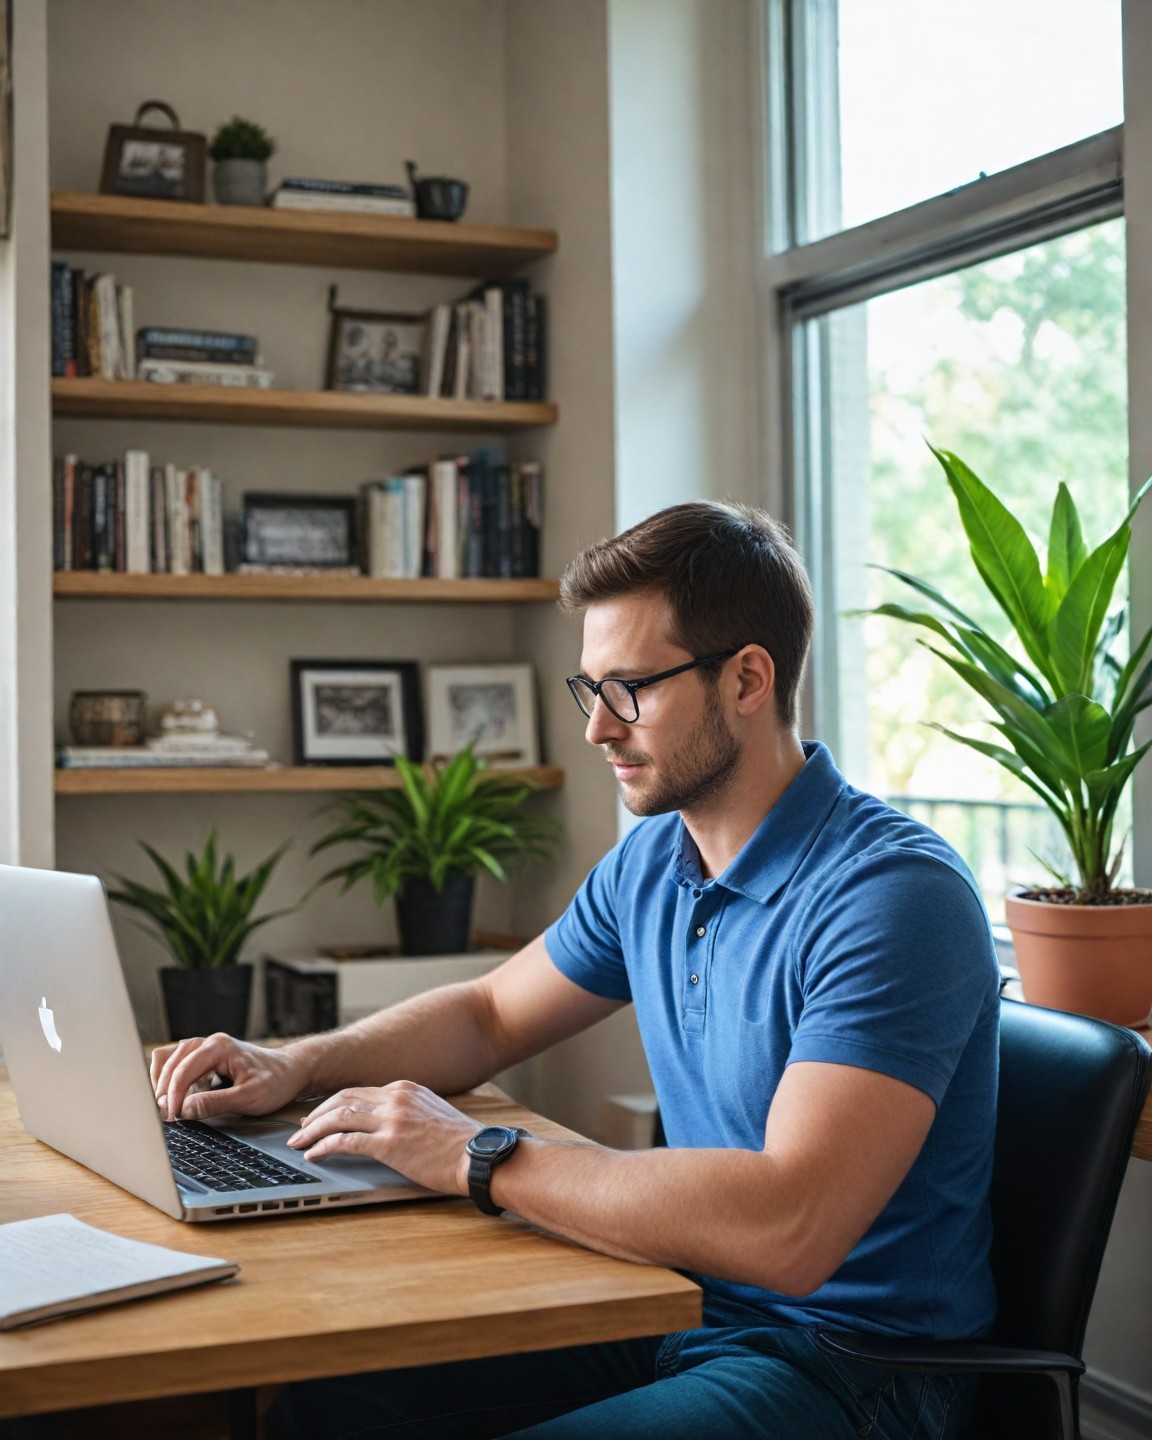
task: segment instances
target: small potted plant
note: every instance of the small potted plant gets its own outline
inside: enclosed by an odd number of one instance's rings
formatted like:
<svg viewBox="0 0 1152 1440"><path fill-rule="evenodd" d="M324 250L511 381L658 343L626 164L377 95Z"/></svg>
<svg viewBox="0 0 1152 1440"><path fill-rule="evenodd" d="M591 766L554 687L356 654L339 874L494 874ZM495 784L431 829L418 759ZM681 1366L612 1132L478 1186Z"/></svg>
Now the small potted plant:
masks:
<svg viewBox="0 0 1152 1440"><path fill-rule="evenodd" d="M275 141L262 126L254 122L235 116L216 130L209 147L209 156L214 161L213 188L217 203L224 205L263 206L267 190L267 162L276 149Z"/></svg>
<svg viewBox="0 0 1152 1440"><path fill-rule="evenodd" d="M139 842L164 879L164 890L152 890L123 876L115 877L123 889L110 891L112 901L143 914L177 963L161 969L160 977L171 1040L221 1031L243 1038L246 1033L253 967L238 960L245 943L256 929L291 911L283 910L256 917L252 914L273 870L290 841L278 848L248 875L240 876L230 853L218 861L216 834L211 832L199 856L188 852L185 878L147 843Z"/></svg>
<svg viewBox="0 0 1152 1440"><path fill-rule="evenodd" d="M997 639L928 581L895 570L888 572L930 604L929 610L886 603L869 612L924 627L948 648L922 641L991 707L995 741L962 735L938 725L934 728L1002 765L1039 796L1056 818L1068 842L1075 870L1066 874L1055 861L1043 860L1054 883L1009 894L1006 910L1025 996L1035 1003L1096 1015L1124 1025L1143 1022L1152 1006L1152 890L1117 887L1122 845L1114 845L1113 824L1123 792L1152 742L1131 749L1135 721L1152 702L1152 629L1125 653L1123 608L1110 611L1114 588L1129 553L1131 519L1152 482L1145 483L1112 535L1089 551L1072 496L1062 482L1054 499L1045 564L1015 515L955 454L932 447L956 500L977 574L1008 619L1007 634Z"/></svg>
<svg viewBox="0 0 1152 1440"><path fill-rule="evenodd" d="M402 788L378 794L349 794L335 802L344 819L312 847L313 854L338 844L357 845L359 854L326 874L320 884L340 879L343 893L362 880L370 880L377 907L394 897L403 953L412 956L459 953L468 950L475 877L484 871L503 883L518 863L551 855L559 833L555 824L526 806L536 788L530 781L487 767L468 746L444 765L419 766L398 755L396 762Z"/></svg>

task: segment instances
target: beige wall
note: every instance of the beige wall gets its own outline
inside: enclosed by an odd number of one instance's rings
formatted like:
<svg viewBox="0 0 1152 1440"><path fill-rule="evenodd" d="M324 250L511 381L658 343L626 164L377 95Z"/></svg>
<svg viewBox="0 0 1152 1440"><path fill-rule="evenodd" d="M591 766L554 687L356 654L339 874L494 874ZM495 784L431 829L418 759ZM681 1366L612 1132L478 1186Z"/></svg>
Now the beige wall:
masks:
<svg viewBox="0 0 1152 1440"><path fill-rule="evenodd" d="M507 178L504 4L485 0L443 0L419 7L404 0L244 0L205 0L192 7L179 0L48 0L50 170L53 188L95 189L109 122L129 122L139 101L157 94L174 105L185 128L206 132L236 111L264 123L280 143L270 175L311 174L405 180L403 162L410 157L429 173L458 173L471 182L469 219L548 224L527 195L510 215ZM75 688L139 687L159 706L186 692L212 701L227 729L250 730L280 758L290 755L288 663L292 657L415 658L425 663L519 659L521 611L508 606L164 605L69 603L56 605L55 726L64 739L68 695ZM342 303L414 311L461 292L461 282L433 278L122 255L72 255L90 270L111 269L134 288L136 322L250 330L258 335L278 385L316 389L322 386L329 283L339 283ZM237 505L244 489L350 492L364 479L483 438L75 421L55 426L55 445L96 459L138 444L160 459L209 465L222 476L227 504ZM268 891L270 906L290 905L324 869L328 856L309 861L307 847L321 832L318 796L62 799L56 861L62 868L148 874L138 837L177 854L215 827L243 864L256 861L289 835L295 842ZM365 891L337 900L330 890L264 933L273 947L293 950L393 937L392 907L376 913ZM122 921L118 926L134 1001L144 1031L155 1035L161 1023L152 972L163 956L146 936ZM478 921L501 931L513 924L511 892L482 885Z"/></svg>

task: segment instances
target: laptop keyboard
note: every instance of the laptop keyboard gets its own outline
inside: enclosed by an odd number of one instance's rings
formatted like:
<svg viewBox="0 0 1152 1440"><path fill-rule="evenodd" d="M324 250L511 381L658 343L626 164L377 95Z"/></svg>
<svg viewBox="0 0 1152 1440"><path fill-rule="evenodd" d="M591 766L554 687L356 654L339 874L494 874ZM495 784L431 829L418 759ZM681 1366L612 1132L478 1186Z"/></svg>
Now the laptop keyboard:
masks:
<svg viewBox="0 0 1152 1440"><path fill-rule="evenodd" d="M227 1191L316 1184L317 1176L282 1162L255 1147L200 1122L178 1120L165 1123L163 1128L169 1156L173 1169L214 1191Z"/></svg>

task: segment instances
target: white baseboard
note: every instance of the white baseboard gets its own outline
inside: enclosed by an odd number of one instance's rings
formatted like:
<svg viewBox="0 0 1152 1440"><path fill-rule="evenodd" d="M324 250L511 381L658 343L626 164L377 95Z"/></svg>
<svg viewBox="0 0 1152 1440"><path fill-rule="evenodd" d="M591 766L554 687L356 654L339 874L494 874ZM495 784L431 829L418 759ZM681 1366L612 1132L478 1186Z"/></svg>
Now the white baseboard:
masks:
<svg viewBox="0 0 1152 1440"><path fill-rule="evenodd" d="M1089 1372L1082 1380L1079 1386L1082 1440L1149 1440L1152 1435L1152 1396L1104 1375Z"/></svg>

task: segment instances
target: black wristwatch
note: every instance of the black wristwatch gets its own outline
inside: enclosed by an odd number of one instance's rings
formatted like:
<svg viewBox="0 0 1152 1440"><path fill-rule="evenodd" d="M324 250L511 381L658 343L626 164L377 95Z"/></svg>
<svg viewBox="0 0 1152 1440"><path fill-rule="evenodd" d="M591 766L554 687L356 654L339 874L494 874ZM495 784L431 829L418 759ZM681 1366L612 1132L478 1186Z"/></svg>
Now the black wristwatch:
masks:
<svg viewBox="0 0 1152 1440"><path fill-rule="evenodd" d="M496 1125L483 1128L468 1141L466 1148L470 1159L468 1175L469 1196L483 1213L496 1216L503 1214L503 1208L494 1204L490 1196L489 1186L493 1169L513 1153L521 1137L529 1133L522 1129Z"/></svg>

